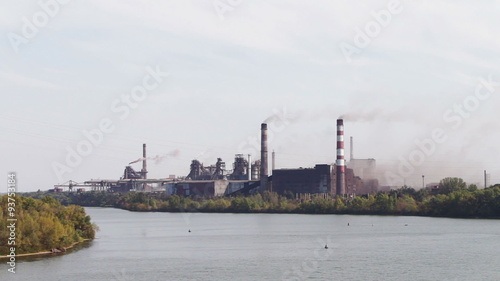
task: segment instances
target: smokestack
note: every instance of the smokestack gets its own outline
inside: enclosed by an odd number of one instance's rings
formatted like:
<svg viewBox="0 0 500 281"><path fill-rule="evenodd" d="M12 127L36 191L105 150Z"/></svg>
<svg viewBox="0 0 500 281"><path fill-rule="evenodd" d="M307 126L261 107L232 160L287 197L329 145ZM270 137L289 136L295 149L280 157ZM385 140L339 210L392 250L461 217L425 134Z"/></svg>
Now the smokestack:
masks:
<svg viewBox="0 0 500 281"><path fill-rule="evenodd" d="M146 144L143 144L143 166L141 171L142 175L143 180L144 179L147 179L147 165L146 156L147 158L146 153Z"/></svg>
<svg viewBox="0 0 500 281"><path fill-rule="evenodd" d="M272 170L275 170L275 152L273 149L272 156Z"/></svg>
<svg viewBox="0 0 500 281"><path fill-rule="evenodd" d="M247 175L249 182L252 178L252 167L251 154L248 154L248 160Z"/></svg>
<svg viewBox="0 0 500 281"><path fill-rule="evenodd" d="M268 174L268 158L267 137L267 124L262 122L261 127L261 162L260 177L261 185L260 183L261 190L266 190L267 188Z"/></svg>
<svg viewBox="0 0 500 281"><path fill-rule="evenodd" d="M350 140L350 160L353 160L354 159L353 154L353 138L351 135Z"/></svg>
<svg viewBox="0 0 500 281"><path fill-rule="evenodd" d="M343 119L337 119L337 149L336 172L336 195L343 195L346 193L345 186L345 170L344 147L344 130Z"/></svg>

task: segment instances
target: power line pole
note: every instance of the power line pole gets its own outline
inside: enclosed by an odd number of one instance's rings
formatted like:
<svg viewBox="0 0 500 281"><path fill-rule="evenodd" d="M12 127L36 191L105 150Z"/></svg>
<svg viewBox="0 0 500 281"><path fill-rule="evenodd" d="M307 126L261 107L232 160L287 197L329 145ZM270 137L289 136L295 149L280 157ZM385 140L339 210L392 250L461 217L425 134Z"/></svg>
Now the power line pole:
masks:
<svg viewBox="0 0 500 281"><path fill-rule="evenodd" d="M485 169L484 172L484 188L487 188L487 174Z"/></svg>

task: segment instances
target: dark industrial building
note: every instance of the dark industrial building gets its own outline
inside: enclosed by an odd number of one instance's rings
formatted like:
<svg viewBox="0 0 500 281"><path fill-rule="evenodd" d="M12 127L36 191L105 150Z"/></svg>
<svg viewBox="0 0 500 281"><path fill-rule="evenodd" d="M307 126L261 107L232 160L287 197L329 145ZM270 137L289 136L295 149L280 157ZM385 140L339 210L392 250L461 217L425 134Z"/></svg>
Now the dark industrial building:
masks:
<svg viewBox="0 0 500 281"><path fill-rule="evenodd" d="M283 169L273 170L272 183L272 190L280 194L285 194L287 191L295 194L310 193L314 194L321 193L336 194L336 165L318 164L313 168ZM368 180L366 182L359 177L355 175L353 169L347 168L345 170L345 186L346 194L369 194L377 191L378 181L376 180Z"/></svg>
<svg viewBox="0 0 500 281"><path fill-rule="evenodd" d="M280 194L283 194L287 191L294 193L332 193L332 190L335 191L335 180L333 172L333 165L322 164L324 165L317 165L313 168L287 169L283 169L273 170L272 190Z"/></svg>

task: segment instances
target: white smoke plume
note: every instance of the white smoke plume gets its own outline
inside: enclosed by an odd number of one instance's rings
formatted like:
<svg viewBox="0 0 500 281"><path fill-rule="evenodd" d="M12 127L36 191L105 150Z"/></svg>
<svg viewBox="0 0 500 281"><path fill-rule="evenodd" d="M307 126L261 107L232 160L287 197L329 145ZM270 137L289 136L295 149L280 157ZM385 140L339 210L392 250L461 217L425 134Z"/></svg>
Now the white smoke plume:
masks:
<svg viewBox="0 0 500 281"><path fill-rule="evenodd" d="M129 163L129 165L132 164L142 161L148 158L140 158L138 159L133 161Z"/></svg>
<svg viewBox="0 0 500 281"><path fill-rule="evenodd" d="M342 114L339 118L343 119L350 122L363 122L382 121L386 122L395 121L403 122L401 121L409 121L426 124L428 119L425 114L422 114L422 112L415 112L415 109L410 107L403 108L396 108L384 109L380 108L364 109L351 110L347 113Z"/></svg>
<svg viewBox="0 0 500 281"><path fill-rule="evenodd" d="M277 108L273 109L273 114L267 117L263 122L264 123L281 123L288 124L293 123L300 120L302 113L297 111L293 112L289 112L287 108L283 107L284 108Z"/></svg>
<svg viewBox="0 0 500 281"><path fill-rule="evenodd" d="M178 149L173 150L165 154L159 154L157 155L144 158L142 157L129 163L129 165L132 164L143 161L144 160L154 160L154 163L157 165L161 163L165 159L179 156L180 152Z"/></svg>

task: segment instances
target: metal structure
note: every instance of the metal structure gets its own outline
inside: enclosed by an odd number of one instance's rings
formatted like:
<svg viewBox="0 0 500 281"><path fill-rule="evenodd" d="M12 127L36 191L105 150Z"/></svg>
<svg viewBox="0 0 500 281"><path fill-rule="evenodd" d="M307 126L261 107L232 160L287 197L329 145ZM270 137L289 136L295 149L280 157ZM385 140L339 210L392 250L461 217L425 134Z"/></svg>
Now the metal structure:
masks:
<svg viewBox="0 0 500 281"><path fill-rule="evenodd" d="M267 188L268 176L268 153L267 138L268 140L267 124L262 122L261 127L261 158L260 175L260 179L261 185L260 186L261 190L266 190Z"/></svg>
<svg viewBox="0 0 500 281"><path fill-rule="evenodd" d="M275 169L275 152L273 149L272 154L272 167L271 171Z"/></svg>
<svg viewBox="0 0 500 281"><path fill-rule="evenodd" d="M248 178L246 179L250 181L252 178L252 159L251 154L248 154L248 159L247 174Z"/></svg>
<svg viewBox="0 0 500 281"><path fill-rule="evenodd" d="M249 174L248 172L250 171L249 166L249 162L245 159L243 154L238 154L235 156L235 160L233 164L233 171L229 177L232 180L242 180L249 179Z"/></svg>
<svg viewBox="0 0 500 281"><path fill-rule="evenodd" d="M353 151L353 138L351 135L350 140L350 161L354 160Z"/></svg>
<svg viewBox="0 0 500 281"><path fill-rule="evenodd" d="M60 192L64 191L64 188L68 188L66 189L70 192L75 191L72 189L76 187L78 192L86 191L85 190L85 188L89 188L91 186L84 184L80 183L70 180L62 184L54 185L54 189L51 189L48 191L53 192Z"/></svg>
<svg viewBox="0 0 500 281"><path fill-rule="evenodd" d="M211 179L213 180L220 179L224 179L225 175L224 176L225 168L225 162L223 162L221 158L217 158L217 161L215 165L215 170L211 173L212 175Z"/></svg>
<svg viewBox="0 0 500 281"><path fill-rule="evenodd" d="M143 163L141 172L142 176L142 179L147 179L147 161L146 148L146 144L143 144Z"/></svg>
<svg viewBox="0 0 500 281"><path fill-rule="evenodd" d="M143 174L142 172L138 172L134 170L131 166L126 166L124 171L124 175L123 175L122 179L141 179L143 178Z"/></svg>
<svg viewBox="0 0 500 281"><path fill-rule="evenodd" d="M261 162L260 160L256 160L251 166L251 180L260 180L260 172Z"/></svg>
<svg viewBox="0 0 500 281"><path fill-rule="evenodd" d="M186 179L195 180L210 180L223 179L225 176L225 162L223 162L221 158L217 158L217 161L215 165L204 167L202 163L198 160L192 160L190 167L190 173L186 177Z"/></svg>

